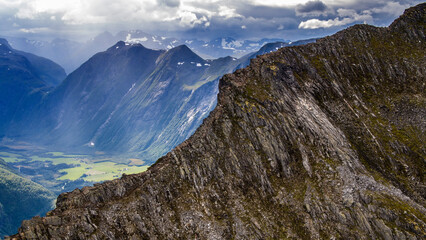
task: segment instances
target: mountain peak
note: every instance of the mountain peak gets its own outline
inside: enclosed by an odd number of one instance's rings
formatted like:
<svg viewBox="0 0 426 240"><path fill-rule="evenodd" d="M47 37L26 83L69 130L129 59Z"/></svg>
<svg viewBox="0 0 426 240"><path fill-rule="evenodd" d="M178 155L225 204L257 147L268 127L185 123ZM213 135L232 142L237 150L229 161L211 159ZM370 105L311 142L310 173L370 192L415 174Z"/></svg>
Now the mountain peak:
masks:
<svg viewBox="0 0 426 240"><path fill-rule="evenodd" d="M164 53L164 55L158 60L163 62L167 62L171 64L175 64L185 62L203 63L206 61L203 59L195 53L189 48L185 45L180 45L178 46L173 48Z"/></svg>
<svg viewBox="0 0 426 240"><path fill-rule="evenodd" d="M0 38L0 48L6 49L8 50L12 50L12 48L7 40L3 38Z"/></svg>
<svg viewBox="0 0 426 240"><path fill-rule="evenodd" d="M409 8L405 10L403 14L393 22L396 22L410 20L412 21L410 22L415 24L414 25L422 27L424 27L426 17L425 15L426 3L422 3L415 6ZM419 25L418 24L415 23L424 23Z"/></svg>
<svg viewBox="0 0 426 240"><path fill-rule="evenodd" d="M139 48L147 49L142 44L138 43L130 43L122 41L118 41L116 44L106 50L109 51L115 51L119 50L120 51L124 49Z"/></svg>
<svg viewBox="0 0 426 240"><path fill-rule="evenodd" d="M424 33L426 25L425 26L426 20L426 16L425 12L426 7L426 3L423 3L407 9L406 9L403 14L392 23L389 27L391 30L400 32L407 35L409 39L418 38L424 39L425 37Z"/></svg>
<svg viewBox="0 0 426 240"><path fill-rule="evenodd" d="M184 45L180 45L173 48L168 51L169 53L173 53L173 54L177 53L182 54L194 54L196 55L189 47L183 44Z"/></svg>
<svg viewBox="0 0 426 240"><path fill-rule="evenodd" d="M11 47L11 46L7 40L3 38L0 38L0 52L2 52L2 57L9 58L7 62L15 66L20 66L29 71L33 73L36 78L40 78L46 85L50 87L58 85L66 76L65 72L61 66L50 60L27 52L17 50Z"/></svg>
<svg viewBox="0 0 426 240"><path fill-rule="evenodd" d="M109 51L117 49L121 47L124 47L125 46L125 42L123 41L119 41L111 47L106 50Z"/></svg>

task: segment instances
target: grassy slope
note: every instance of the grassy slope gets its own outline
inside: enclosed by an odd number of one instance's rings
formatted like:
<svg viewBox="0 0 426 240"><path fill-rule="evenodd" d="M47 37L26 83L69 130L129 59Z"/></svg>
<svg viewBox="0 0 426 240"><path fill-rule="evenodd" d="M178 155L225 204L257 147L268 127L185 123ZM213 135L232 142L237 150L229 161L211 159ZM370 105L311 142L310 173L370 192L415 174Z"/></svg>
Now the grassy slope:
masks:
<svg viewBox="0 0 426 240"><path fill-rule="evenodd" d="M37 215L42 215L52 208L54 203L54 194L40 185L21 177L8 168L6 163L0 157L0 233L0 237L5 235L14 233L24 219L28 219L32 216Z"/></svg>

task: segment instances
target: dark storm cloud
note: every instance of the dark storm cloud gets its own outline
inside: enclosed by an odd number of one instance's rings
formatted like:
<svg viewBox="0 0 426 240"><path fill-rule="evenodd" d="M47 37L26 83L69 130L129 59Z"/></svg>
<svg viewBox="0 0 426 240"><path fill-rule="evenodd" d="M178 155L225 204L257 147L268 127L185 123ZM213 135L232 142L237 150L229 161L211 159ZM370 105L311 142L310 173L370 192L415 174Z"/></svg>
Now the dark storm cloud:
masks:
<svg viewBox="0 0 426 240"><path fill-rule="evenodd" d="M296 12L301 13L307 13L315 11L323 12L324 11L328 8L327 7L323 2L319 1L310 1L304 4L298 4L296 7Z"/></svg>
<svg viewBox="0 0 426 240"><path fill-rule="evenodd" d="M22 0L8 1L0 0L0 35L18 35L41 36L54 38L59 35L79 40L87 39L97 33L107 30L114 33L122 30L139 29L150 33L168 36L179 36L187 38L211 38L231 36L235 38L252 38L275 37L294 40L306 37L321 36L334 32L356 23L367 23L382 26L386 26L406 8L422 2L417 0L316 0L312 1L304 0L298 1L250 0L151 0L52 0Z"/></svg>
<svg viewBox="0 0 426 240"><path fill-rule="evenodd" d="M245 4L236 9L236 12L247 18L252 17L252 18L267 19L277 18L290 17L295 17L294 9L290 8L280 7L258 6L248 5L249 4Z"/></svg>
<svg viewBox="0 0 426 240"><path fill-rule="evenodd" d="M313 1L309 1L304 4L298 4L295 9L296 15L299 16L319 16L323 15L325 16L333 13L333 10L326 5L326 4L321 1L317 0Z"/></svg>
<svg viewBox="0 0 426 240"><path fill-rule="evenodd" d="M163 5L170 7L179 7L180 5L180 0L159 0L157 1L160 6Z"/></svg>
<svg viewBox="0 0 426 240"><path fill-rule="evenodd" d="M289 39L284 32L291 30L297 30L299 22L292 18L274 18L266 20L259 18L235 18L225 19L217 17L210 18L210 26L207 28L200 26L195 27L185 32L185 35L190 35L201 36L202 39L210 39L220 37L231 37L237 39L250 39L273 38Z"/></svg>

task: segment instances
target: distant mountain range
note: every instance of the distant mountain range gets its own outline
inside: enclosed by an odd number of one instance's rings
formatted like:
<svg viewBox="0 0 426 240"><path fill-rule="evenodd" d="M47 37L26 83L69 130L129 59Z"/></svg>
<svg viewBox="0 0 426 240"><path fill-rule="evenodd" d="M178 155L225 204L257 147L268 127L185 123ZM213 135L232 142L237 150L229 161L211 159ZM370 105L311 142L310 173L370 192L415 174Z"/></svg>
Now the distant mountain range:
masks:
<svg viewBox="0 0 426 240"><path fill-rule="evenodd" d="M180 39L154 35L138 30L122 31L114 35L108 32L104 32L85 42L80 42L63 39L55 39L52 41L37 41L24 38L10 37L6 37L12 47L41 56L51 59L61 65L69 74L76 69L84 62L96 53L104 50L113 45L119 41L124 41L132 44L139 43L148 48L158 50L168 50L180 45L186 45L193 51L205 59L212 59L229 56L235 57L239 58L250 53L258 51L264 44L275 42L281 42L290 43L290 41L281 39L262 39L257 41L245 40L238 40L228 37L223 37L207 41L192 39Z"/></svg>
<svg viewBox="0 0 426 240"><path fill-rule="evenodd" d="M0 133L13 138L18 138L46 146L53 146L57 149L90 152L98 151L114 154L130 153L136 154L148 163L153 161L189 137L202 122L202 121L216 105L218 79L225 74L248 65L251 59L258 55L270 52L292 44L279 42L267 44L258 51L239 58L227 57L210 60L203 59L186 46L182 45L166 50L152 50L145 47L129 36L127 42L121 41L104 51L95 55L73 72L55 89L47 89L28 107L21 107L22 114L14 117L9 127ZM135 35L140 39L142 35ZM152 44L160 42L152 41Z"/></svg>

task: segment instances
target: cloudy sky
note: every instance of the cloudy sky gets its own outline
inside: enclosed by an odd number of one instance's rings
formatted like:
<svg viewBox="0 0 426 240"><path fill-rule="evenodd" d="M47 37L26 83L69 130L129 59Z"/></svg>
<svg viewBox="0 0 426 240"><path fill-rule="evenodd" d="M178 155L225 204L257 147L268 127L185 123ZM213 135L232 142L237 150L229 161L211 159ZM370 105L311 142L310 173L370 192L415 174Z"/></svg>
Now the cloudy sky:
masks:
<svg viewBox="0 0 426 240"><path fill-rule="evenodd" d="M211 39L217 37L228 36L239 39L279 38L289 40L294 40L327 35L335 32L347 26L359 23L366 23L378 26L387 26L408 7L423 2L414 0L268 0L0 0L0 36L22 36L30 38L42 38L49 39L58 37L84 40L104 31L109 31L113 34L121 30L131 30L136 29L155 34L186 38Z"/></svg>

